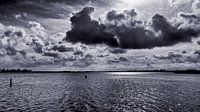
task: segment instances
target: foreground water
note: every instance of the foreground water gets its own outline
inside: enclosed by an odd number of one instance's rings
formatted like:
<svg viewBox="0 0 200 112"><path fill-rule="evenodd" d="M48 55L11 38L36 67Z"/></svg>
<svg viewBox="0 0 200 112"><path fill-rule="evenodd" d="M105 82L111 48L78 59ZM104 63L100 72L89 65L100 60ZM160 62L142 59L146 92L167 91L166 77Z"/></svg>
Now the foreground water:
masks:
<svg viewBox="0 0 200 112"><path fill-rule="evenodd" d="M15 112L76 112L171 112L200 112L200 76L191 74L189 75L185 74L185 75L170 73L142 73L138 74L134 73L89 73L87 79L85 79L85 74L0 74L0 111ZM13 78L13 87L9 87L9 78Z"/></svg>

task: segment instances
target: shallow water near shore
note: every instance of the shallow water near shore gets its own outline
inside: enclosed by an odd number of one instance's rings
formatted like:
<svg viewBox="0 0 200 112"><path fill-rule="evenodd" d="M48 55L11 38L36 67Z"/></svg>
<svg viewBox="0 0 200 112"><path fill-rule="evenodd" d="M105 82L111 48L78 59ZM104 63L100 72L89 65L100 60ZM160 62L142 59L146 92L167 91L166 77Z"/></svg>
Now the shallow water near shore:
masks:
<svg viewBox="0 0 200 112"><path fill-rule="evenodd" d="M118 73L68 73L28 74L0 74L0 111L15 112L189 112L196 112L200 111L200 75L190 74L161 73ZM13 80L13 86L9 88L9 81L11 77ZM88 75L86 80L85 75Z"/></svg>

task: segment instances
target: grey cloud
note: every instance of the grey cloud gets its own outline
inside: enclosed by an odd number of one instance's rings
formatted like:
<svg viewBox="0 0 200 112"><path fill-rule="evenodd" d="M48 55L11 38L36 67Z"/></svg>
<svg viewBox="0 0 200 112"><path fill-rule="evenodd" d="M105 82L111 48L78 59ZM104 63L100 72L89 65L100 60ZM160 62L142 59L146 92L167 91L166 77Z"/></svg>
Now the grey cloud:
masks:
<svg viewBox="0 0 200 112"><path fill-rule="evenodd" d="M119 20L117 21L124 19L125 17L125 15L123 14L117 14L117 11L113 10L109 12L108 11L107 18L109 21L115 20Z"/></svg>
<svg viewBox="0 0 200 112"><path fill-rule="evenodd" d="M109 61L108 59L108 64L112 64L110 65L120 63L120 61L116 59L110 59Z"/></svg>
<svg viewBox="0 0 200 112"><path fill-rule="evenodd" d="M197 44L200 45L200 41L197 41Z"/></svg>
<svg viewBox="0 0 200 112"><path fill-rule="evenodd" d="M20 54L24 57L28 54L24 51L19 51Z"/></svg>
<svg viewBox="0 0 200 112"><path fill-rule="evenodd" d="M173 63L187 63L185 62L190 63L199 63L200 61L199 62L200 54L200 50L196 50L190 54L186 53L181 54L179 53L170 52L166 55L153 55L154 58L159 60L162 61L169 61Z"/></svg>
<svg viewBox="0 0 200 112"><path fill-rule="evenodd" d="M156 36L156 34L150 30L149 31L146 27L148 26L143 25L143 22L141 21L134 21L127 25L121 24L123 25L111 25L110 27L113 31L114 35L117 35L118 39L119 37L120 47L125 48L141 49L142 48L150 48L162 46L168 46L173 45L180 42L189 42L191 41L191 37L197 37L199 33L200 32L198 32L191 28L185 29L179 29L168 22L166 18L161 15L158 14L152 17L152 24L150 27L157 32L160 32L159 36Z"/></svg>
<svg viewBox="0 0 200 112"><path fill-rule="evenodd" d="M74 54L75 55L83 56L84 52L83 54L83 51L77 50L79 51L75 51Z"/></svg>
<svg viewBox="0 0 200 112"><path fill-rule="evenodd" d="M14 56L18 54L19 52L20 54L20 48L17 47L21 44L18 43L22 40L23 40L24 36L26 35L24 30L20 29L19 29L12 27L6 28L8 27L3 27L3 29L0 33L0 50L2 51L1 54L2 55L7 55Z"/></svg>
<svg viewBox="0 0 200 112"><path fill-rule="evenodd" d="M57 58L60 56L58 52L47 51L42 54L45 56Z"/></svg>
<svg viewBox="0 0 200 112"><path fill-rule="evenodd" d="M200 23L200 16L193 13L180 13L179 16L179 18L177 18L177 21L179 25L178 26L179 28L186 29L192 31L194 32L190 32L194 34L195 33L199 33Z"/></svg>
<svg viewBox="0 0 200 112"><path fill-rule="evenodd" d="M110 49L109 52L113 54L123 54L128 52L124 49L118 48L112 48L114 49Z"/></svg>
<svg viewBox="0 0 200 112"><path fill-rule="evenodd" d="M85 7L84 9L79 12L74 14L74 16L70 18L71 24L72 24L72 28L71 31L68 31L67 34L66 40L70 42L76 43L77 42L81 42L87 44L106 44L110 46L114 46L114 47L118 46L117 40L115 39L113 34L107 33L105 30L105 26L100 24L98 23L100 22L91 19L90 14L94 12L94 8L92 7Z"/></svg>
<svg viewBox="0 0 200 112"><path fill-rule="evenodd" d="M125 10L121 13L120 13L115 10L113 10L107 13L106 17L108 21L115 21L118 22L116 21L126 20L127 22L128 19L132 19L136 17L137 15L136 11L134 10L136 9L131 9L133 10ZM137 21L132 21L135 22Z"/></svg>
<svg viewBox="0 0 200 112"><path fill-rule="evenodd" d="M129 60L128 59L124 57L121 57L118 59L122 62L128 62Z"/></svg>
<svg viewBox="0 0 200 112"><path fill-rule="evenodd" d="M73 52L74 50L74 48L65 46L66 45L61 44L58 44L54 45L52 49L59 52Z"/></svg>
<svg viewBox="0 0 200 112"><path fill-rule="evenodd" d="M191 41L191 37L193 36L195 37L199 35L199 32L196 31L192 28L186 28L188 29L181 28L177 28L175 25L175 27L169 24L171 23L167 22L166 18L162 17L164 16L159 15L155 15L153 18L153 28L156 30L160 30L162 32L162 36L161 36L163 40L167 42L167 44L172 44L180 42L189 42Z"/></svg>
<svg viewBox="0 0 200 112"><path fill-rule="evenodd" d="M91 58L81 58L83 59L76 60L73 64L73 66L83 68L89 67L90 65L94 64L94 60Z"/></svg>
<svg viewBox="0 0 200 112"><path fill-rule="evenodd" d="M96 6L107 6L112 4L115 0L101 1L103 0L0 0L0 7L1 11L0 14L5 15L21 13L25 13L32 14L42 17L47 17L60 18L62 17L58 15L62 12L63 13L69 13L70 11L64 9L59 7L54 7L57 5L53 3L55 3L66 4L64 5L68 6L85 5L89 3L90 2Z"/></svg>
<svg viewBox="0 0 200 112"><path fill-rule="evenodd" d="M13 4L17 3L17 0L0 0L0 5L6 5Z"/></svg>
<svg viewBox="0 0 200 112"><path fill-rule="evenodd" d="M99 22L92 20L90 16L91 13L95 11L93 7L85 7L83 10L77 13L72 17L71 16L72 27L71 31L67 32L67 36L66 40L72 42L81 42L87 44L99 44L103 43L109 45L109 46L125 48L137 49L150 48L164 46L169 46L174 45L181 42L191 42L192 37L198 37L200 31L196 29L195 24L190 25L187 28L184 22L180 22L176 25L172 25L163 15L157 14L151 18L151 25L147 25L142 21L137 19L137 14L134 9L130 10L125 10L123 14L113 10L107 13L107 24L99 24ZM193 23L195 18L195 22L199 22L199 17L195 15L180 14L180 18L188 19Z"/></svg>
<svg viewBox="0 0 200 112"><path fill-rule="evenodd" d="M184 57L180 54L179 54L172 52L170 52L165 56L162 55L160 56L153 55L154 58L161 60L174 60Z"/></svg>
<svg viewBox="0 0 200 112"><path fill-rule="evenodd" d="M193 53L200 56L200 50L197 50Z"/></svg>
<svg viewBox="0 0 200 112"><path fill-rule="evenodd" d="M9 45L6 49L7 52L6 53L7 55L11 55L12 56L16 55L18 51L14 48L10 46Z"/></svg>
<svg viewBox="0 0 200 112"><path fill-rule="evenodd" d="M39 39L33 39L32 42L33 49L38 53L43 53L44 51L44 46L45 48L43 41Z"/></svg>
<svg viewBox="0 0 200 112"><path fill-rule="evenodd" d="M198 0L194 0L192 4L192 9L194 12L195 13L200 14L200 10L199 12L200 6L200 1Z"/></svg>
<svg viewBox="0 0 200 112"><path fill-rule="evenodd" d="M43 2L47 3L48 2L53 3L57 2L58 3L65 3L71 5L80 4L84 4L89 2L94 3L103 4L101 5L106 5L107 4L108 6L108 3L112 3L114 0L105 1L99 0L36 0L38 1L34 0L0 0L0 2L2 5L7 4L17 3L27 1L33 1L39 3L45 3Z"/></svg>
<svg viewBox="0 0 200 112"><path fill-rule="evenodd" d="M186 57L186 61L194 63L199 63L200 62L199 58L200 60L200 50L196 50L192 53L194 54L189 55L191 56Z"/></svg>

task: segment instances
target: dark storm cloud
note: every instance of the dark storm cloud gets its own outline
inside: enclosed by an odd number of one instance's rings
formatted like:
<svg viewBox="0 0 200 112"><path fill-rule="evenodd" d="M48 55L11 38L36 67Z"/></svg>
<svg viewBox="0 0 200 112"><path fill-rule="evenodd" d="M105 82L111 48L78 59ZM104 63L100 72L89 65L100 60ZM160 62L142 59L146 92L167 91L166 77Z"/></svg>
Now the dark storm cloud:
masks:
<svg viewBox="0 0 200 112"><path fill-rule="evenodd" d="M107 13L107 20L110 21L118 21L126 19L128 19L132 18L132 19L137 16L137 14L135 10L136 9L131 9L133 10L125 10L121 13L120 13L115 10L113 10Z"/></svg>
<svg viewBox="0 0 200 112"><path fill-rule="evenodd" d="M71 17L72 28L71 31L67 32L67 36L66 40L73 42L81 42L87 44L96 44L103 43L112 46L116 47L137 49L150 48L164 46L169 46L174 45L181 42L191 42L192 37L196 37L199 35L199 31L190 25L190 27L180 27L185 23L180 23L177 25L172 25L163 15L157 14L151 18L151 25L147 25L142 21L137 19L137 14L134 9L132 10L126 10L122 13L118 13L117 11L113 10L107 13L107 24L99 24L99 22L92 20L90 16L91 13L95 11L93 7L85 7L83 10ZM193 24L195 18L195 22L199 22L198 16L192 15L183 15L183 14L179 17L189 19Z"/></svg>
<svg viewBox="0 0 200 112"><path fill-rule="evenodd" d="M28 20L29 21L38 21L38 19L43 18L50 18L61 19L69 15L73 9L74 8L78 6L82 6L90 3L91 4L95 6L105 7L111 4L114 0L103 1L101 0L0 0L0 22L5 25L14 25L25 26ZM63 7L65 3L65 5L67 6ZM61 6L61 7L59 6L60 4ZM72 9L72 10L69 9L73 8ZM67 7L69 6L70 8Z"/></svg>
<svg viewBox="0 0 200 112"><path fill-rule="evenodd" d="M0 5L6 5L13 4L17 3L17 0L0 0Z"/></svg>
<svg viewBox="0 0 200 112"><path fill-rule="evenodd" d="M200 45L200 41L197 41L197 44Z"/></svg>
<svg viewBox="0 0 200 112"><path fill-rule="evenodd" d="M90 2L96 4L103 5L107 5L107 3L110 3L114 1L112 0L107 1L97 0L0 0L0 5L5 5L18 3L28 1L39 3L65 3L69 5L72 5L85 4Z"/></svg>
<svg viewBox="0 0 200 112"><path fill-rule="evenodd" d="M121 20L125 18L124 14L117 14L117 11L113 10L109 12L108 11L107 18L107 19L111 21L114 20Z"/></svg>
<svg viewBox="0 0 200 112"><path fill-rule="evenodd" d="M60 9L48 3L41 3L34 1L29 1L19 0L15 2L12 2L4 3L4 1L0 7L1 12L0 13L2 15L1 19L3 17L8 19L12 19L13 15L23 13L34 15L38 15L36 16L41 17L56 18L60 18L62 17L58 15L62 12L63 13L69 13L68 11ZM28 18L23 18L25 19L29 18L27 17ZM22 14L21 16L23 16ZM10 16L12 17L9 17Z"/></svg>
<svg viewBox="0 0 200 112"><path fill-rule="evenodd" d="M191 28L183 29L185 28L181 29L180 29L175 26L176 27L172 26L169 22L167 22L166 18L162 17L164 16L159 15L155 15L152 19L153 23L153 28L157 31L159 31L159 29L162 33L161 37L165 43L169 45L174 44L180 42L189 42L191 41L191 37L196 36L194 37L198 36L199 32L198 32Z"/></svg>
<svg viewBox="0 0 200 112"><path fill-rule="evenodd" d="M39 5L44 4L44 5L48 5L50 3L64 3L64 4L72 6L81 5L91 4L97 6L101 6L105 7L111 5L115 2L117 1L115 0L109 0L105 1L101 0L0 0L0 5L15 5L14 7L16 7L16 5L14 4L29 3L27 2L32 3ZM22 7L27 7L25 6L19 6Z"/></svg>
<svg viewBox="0 0 200 112"><path fill-rule="evenodd" d="M103 6L112 5L110 4L114 2L117 0L105 0L107 1L103 0L44 0L42 1L49 2L55 2L64 3L70 5L85 5L89 3L94 4L98 6Z"/></svg>
<svg viewBox="0 0 200 112"><path fill-rule="evenodd" d="M9 46L6 48L7 53L6 51L6 54L12 56L16 55L18 51L14 48Z"/></svg>
<svg viewBox="0 0 200 112"><path fill-rule="evenodd" d="M98 23L100 22L91 19L90 14L95 11L93 7L86 7L81 11L79 12L74 14L74 16L70 18L71 24L72 24L72 28L71 31L67 32L67 36L66 40L72 42L81 42L87 44L101 44L103 43L108 45L111 46L117 47L118 45L117 41L114 37L114 35L105 31L105 26L100 24Z"/></svg>
<svg viewBox="0 0 200 112"><path fill-rule="evenodd" d="M189 28L187 29L179 29L175 26L173 26L168 22L166 18L161 15L158 14L152 17L152 23L150 27L157 32L160 32L159 36L156 36L155 33L150 30L146 29L147 26L144 26L142 21L140 21L136 20L131 22L127 25L121 24L123 25L110 25L110 28L114 31L111 33L114 33L119 38L120 42L120 47L125 48L131 48L135 49L146 48L151 48L161 46L168 46L173 45L180 42L190 42L192 36L198 36L199 32ZM117 18L114 20L119 20L119 17L115 15L112 19L115 17ZM131 17L137 16L135 15L137 14L133 15L128 15Z"/></svg>

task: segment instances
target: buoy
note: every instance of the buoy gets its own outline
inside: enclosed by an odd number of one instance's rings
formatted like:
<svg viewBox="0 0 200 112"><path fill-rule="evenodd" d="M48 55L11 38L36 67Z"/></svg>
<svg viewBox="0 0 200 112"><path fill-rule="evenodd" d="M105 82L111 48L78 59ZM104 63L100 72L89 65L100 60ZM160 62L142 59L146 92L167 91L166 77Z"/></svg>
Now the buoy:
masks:
<svg viewBox="0 0 200 112"><path fill-rule="evenodd" d="M87 75L85 75L85 79L87 79Z"/></svg>
<svg viewBox="0 0 200 112"><path fill-rule="evenodd" d="M13 84L12 83L12 78L10 78L10 86L11 88Z"/></svg>

